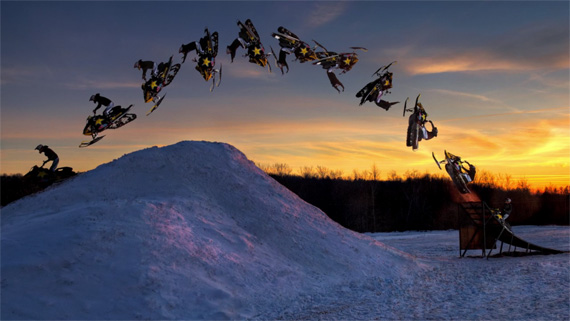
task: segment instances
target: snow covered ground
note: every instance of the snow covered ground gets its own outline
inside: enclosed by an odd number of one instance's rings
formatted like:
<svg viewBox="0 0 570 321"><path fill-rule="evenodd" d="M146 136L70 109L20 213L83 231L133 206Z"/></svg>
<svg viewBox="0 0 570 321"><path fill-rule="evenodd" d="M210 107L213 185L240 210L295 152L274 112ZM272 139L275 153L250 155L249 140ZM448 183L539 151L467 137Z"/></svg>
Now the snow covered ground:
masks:
<svg viewBox="0 0 570 321"><path fill-rule="evenodd" d="M570 263L568 253L558 255L492 258L459 258L458 231L360 234L344 229L316 208L306 203L262 172L238 150L226 144L202 142L183 142L161 148L154 147L126 155L38 194L19 200L1 210L1 319L187 319L362 319L433 319L570 320ZM514 233L536 244L566 251L570 250L569 227L517 227ZM471 251L468 255L479 255L480 251Z"/></svg>

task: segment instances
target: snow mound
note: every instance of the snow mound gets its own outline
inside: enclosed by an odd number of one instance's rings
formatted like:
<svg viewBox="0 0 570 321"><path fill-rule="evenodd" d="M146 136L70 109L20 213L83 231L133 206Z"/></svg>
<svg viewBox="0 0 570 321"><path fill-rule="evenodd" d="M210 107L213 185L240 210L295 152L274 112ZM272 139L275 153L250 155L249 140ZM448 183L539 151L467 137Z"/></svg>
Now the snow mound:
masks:
<svg viewBox="0 0 570 321"><path fill-rule="evenodd" d="M1 227L2 319L220 319L269 318L267 311L275 311L275 316L313 295L325 295L332 285L339 285L380 275L387 280L400 278L402 274L422 269L414 258L363 235L345 229L329 219L323 212L302 200L261 171L238 150L228 144L186 141L160 148L154 147L128 154L40 193L13 203L3 209Z"/></svg>

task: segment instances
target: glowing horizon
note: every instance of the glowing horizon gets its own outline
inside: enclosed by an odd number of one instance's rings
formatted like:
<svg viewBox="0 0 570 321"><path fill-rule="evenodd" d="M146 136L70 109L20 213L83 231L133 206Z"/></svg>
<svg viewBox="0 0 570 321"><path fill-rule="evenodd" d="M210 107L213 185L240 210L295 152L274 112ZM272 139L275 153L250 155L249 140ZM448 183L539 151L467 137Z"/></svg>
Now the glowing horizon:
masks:
<svg viewBox="0 0 570 321"><path fill-rule="evenodd" d="M251 160L260 164L286 163L295 171L304 166L323 166L350 176L354 170L365 171L375 164L385 178L394 171L401 176L410 171L446 176L434 163L431 153L442 159L444 149L461 156L483 171L526 182L534 188L570 186L570 53L568 2L420 2L408 3L386 2L227 2L220 11L215 2L197 1L160 4L117 2L2 2L2 21L0 174L23 174L46 158L33 149L39 142L50 146L60 155L60 164L83 172L139 149L173 144L183 140L221 141L237 147ZM368 51L359 51L359 61L350 72L338 76L346 88L340 95L330 86L325 70L310 63L301 64L288 55L289 72L283 76L272 60L273 72L248 62L241 49L232 64L224 49L237 35L236 19L252 18L267 52L279 50L278 42L269 35L283 25L312 45L313 38L333 52L350 52L352 46L366 47ZM213 92L196 71L190 55L171 85L164 89L168 94L163 105L150 116L144 116L151 106L142 102L141 72L132 66L139 58L164 61L171 55L179 61L178 46L200 38L205 26L220 33L220 47L215 66L223 66L223 81ZM87 98L97 92L112 99L116 105L132 105L139 118L121 129L102 133L107 136L97 144L81 150L78 142L90 138L81 134L86 118L95 106ZM440 135L429 141L422 141L416 153L404 145L408 117L402 117L403 103L408 96L412 102L418 94ZM387 112L368 102L359 107L355 93L372 79L374 70L393 61L394 86L385 99L399 102ZM383 18L392 29L380 37L376 34L379 11L392 13ZM158 13L169 17L160 30L148 30L148 22ZM487 17L484 26L476 21L481 15ZM203 11L217 14L206 19Z"/></svg>

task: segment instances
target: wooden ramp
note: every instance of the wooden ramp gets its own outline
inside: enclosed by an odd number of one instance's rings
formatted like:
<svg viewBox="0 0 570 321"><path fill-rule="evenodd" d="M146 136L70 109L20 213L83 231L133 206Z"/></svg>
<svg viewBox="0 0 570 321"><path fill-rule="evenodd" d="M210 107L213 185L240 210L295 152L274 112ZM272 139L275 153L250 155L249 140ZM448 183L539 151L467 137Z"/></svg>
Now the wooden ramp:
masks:
<svg viewBox="0 0 570 321"><path fill-rule="evenodd" d="M524 240L514 234L511 229L505 226L504 230L500 234L496 239L511 246L515 247L514 252L517 248L525 250L525 253L536 252L543 254L558 254L563 253L563 251L542 247L531 243ZM509 250L510 253L510 247Z"/></svg>
<svg viewBox="0 0 570 321"><path fill-rule="evenodd" d="M509 245L508 252L520 254L530 253L551 254L558 254L564 252L535 245L516 236L509 225L504 223L495 216L489 206L484 202L464 202L459 204L466 215L465 219L461 222L459 231L460 241L460 257L465 256L467 250L474 250L481 249L483 256L489 257L491 253L496 247L497 241L501 241L500 253L503 253L503 246L505 243ZM520 252L521 248L525 252Z"/></svg>

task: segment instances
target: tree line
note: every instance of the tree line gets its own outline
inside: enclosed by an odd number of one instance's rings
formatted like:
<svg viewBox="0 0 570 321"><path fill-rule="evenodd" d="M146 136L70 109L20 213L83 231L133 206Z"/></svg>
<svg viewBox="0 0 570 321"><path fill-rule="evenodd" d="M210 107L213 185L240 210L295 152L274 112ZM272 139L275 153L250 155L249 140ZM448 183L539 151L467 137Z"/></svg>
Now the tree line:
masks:
<svg viewBox="0 0 570 321"><path fill-rule="evenodd" d="M345 227L358 232L380 232L414 230L435 230L456 229L464 214L457 201L459 193L448 176L443 174L437 175L423 174L414 170L408 171L402 176L397 175L395 171L388 172L386 179L380 180L381 172L375 164L370 169L362 171L355 170L348 176L343 175L342 171L331 170L323 166L309 166L301 167L296 174L287 164L277 163L272 165L256 164L263 170L302 199L319 208L335 221ZM468 187L491 207L502 207L504 199L508 197L512 199L514 209L509 219L511 225L570 225L570 185L563 188L547 187L540 191L531 189L529 184L524 180L514 181L507 175L494 175L482 170ZM41 191L46 186L39 186L26 181L21 174L0 176L1 207L24 196Z"/></svg>
<svg viewBox="0 0 570 321"><path fill-rule="evenodd" d="M345 227L358 232L380 232L414 230L435 230L456 229L464 214L459 204L460 199L458 190L447 175L433 175L412 170L406 172L402 178L393 171L389 172L384 180L380 179L380 171L375 164L368 170L361 171L355 170L348 176L343 176L342 172L328 169L322 166L310 167L301 167L296 175L287 164L277 163L272 165L257 164L261 169L307 202L319 208L335 221ZM513 181L509 175L495 175L482 170L469 186L473 193L493 208L501 208L506 197L511 198L514 209L508 221L513 225L570 225L570 185L563 188L547 187L542 191L532 190L526 180Z"/></svg>

